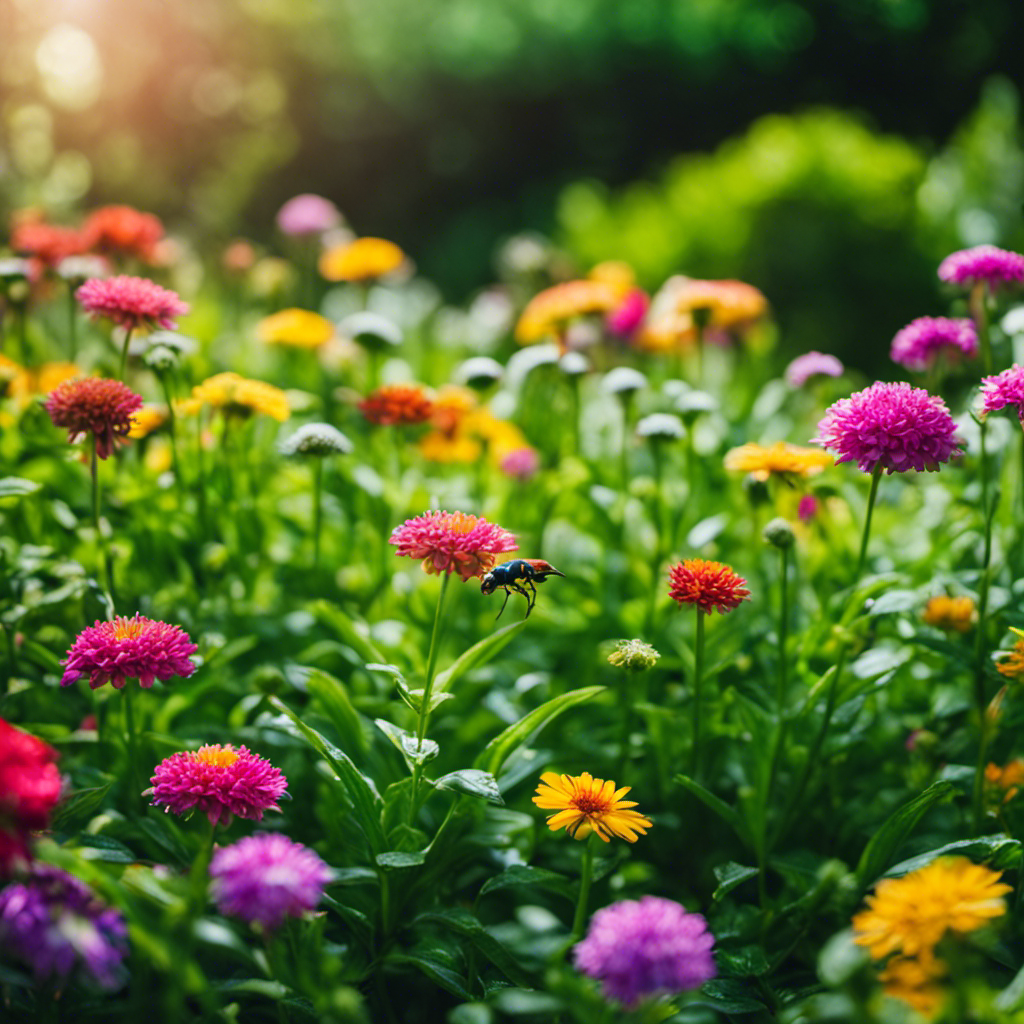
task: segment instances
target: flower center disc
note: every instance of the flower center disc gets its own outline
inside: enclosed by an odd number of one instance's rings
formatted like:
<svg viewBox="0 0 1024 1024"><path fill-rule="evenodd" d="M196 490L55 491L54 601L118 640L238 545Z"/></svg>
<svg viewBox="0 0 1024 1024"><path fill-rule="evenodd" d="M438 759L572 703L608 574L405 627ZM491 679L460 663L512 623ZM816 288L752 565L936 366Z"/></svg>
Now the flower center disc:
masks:
<svg viewBox="0 0 1024 1024"><path fill-rule="evenodd" d="M198 761L206 764L224 767L232 766L239 759L239 754L229 745L222 746L218 745L207 745L200 748L195 756Z"/></svg>

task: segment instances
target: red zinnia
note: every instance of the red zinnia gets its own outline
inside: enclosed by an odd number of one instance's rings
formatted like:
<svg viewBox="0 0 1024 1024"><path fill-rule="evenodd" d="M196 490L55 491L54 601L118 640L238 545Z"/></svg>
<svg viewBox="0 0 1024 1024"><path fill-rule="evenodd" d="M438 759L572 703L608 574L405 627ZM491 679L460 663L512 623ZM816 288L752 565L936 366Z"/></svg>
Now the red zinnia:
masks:
<svg viewBox="0 0 1024 1024"><path fill-rule="evenodd" d="M104 317L129 330L144 327L174 330L177 326L175 318L188 313L189 307L176 293L144 278L120 275L109 278L95 278L88 280L78 288L75 294L84 311L96 318Z"/></svg>
<svg viewBox="0 0 1024 1024"><path fill-rule="evenodd" d="M495 565L495 554L516 550L515 535L497 525L490 523L484 518L458 512L432 511L410 520L394 529L389 542L398 547L397 555L422 559L422 568L429 574L457 572L462 581L481 576Z"/></svg>
<svg viewBox="0 0 1024 1024"><path fill-rule="evenodd" d="M387 385L377 389L358 405L365 419L371 423L379 425L406 425L422 423L430 419L434 411L434 404L421 387L414 385Z"/></svg>
<svg viewBox="0 0 1024 1024"><path fill-rule="evenodd" d="M74 443L87 432L95 436L97 458L108 459L116 441L124 442L134 423L133 414L143 406L143 399L120 381L104 378L93 377L84 379L73 379L64 382L47 395L44 405L54 425L69 429L69 443Z"/></svg>
<svg viewBox="0 0 1024 1024"><path fill-rule="evenodd" d="M48 744L13 727L0 718L0 876L8 874L16 862L29 861L28 832L46 827L50 811L60 796L61 781L55 762L57 754Z"/></svg>
<svg viewBox="0 0 1024 1024"><path fill-rule="evenodd" d="M120 616L111 621L96 621L94 625L83 630L76 638L66 657L62 686L70 685L85 673L90 676L90 688L95 689L109 681L116 689L122 689L130 678L137 678L142 688L150 688L156 679L166 681L175 676L188 677L196 670L189 656L199 649L179 627L137 615L132 618Z"/></svg>
<svg viewBox="0 0 1024 1024"><path fill-rule="evenodd" d="M83 227L82 232L88 249L107 254L128 256L148 260L152 257L159 241L163 238L164 230L162 223L155 215L138 211L131 207L122 205L113 205L97 209L88 216Z"/></svg>
<svg viewBox="0 0 1024 1024"><path fill-rule="evenodd" d="M736 608L742 601L750 599L750 592L745 588L746 580L740 577L731 567L719 562L697 558L686 560L669 568L670 596L680 604L696 605L702 612L709 613L716 609L723 614Z"/></svg>
<svg viewBox="0 0 1024 1024"><path fill-rule="evenodd" d="M17 253L34 257L48 267L54 267L68 256L77 255L85 250L84 240L80 232L75 229L46 223L38 220L30 219L18 223L13 230L10 242L11 248Z"/></svg>
<svg viewBox="0 0 1024 1024"><path fill-rule="evenodd" d="M287 781L281 771L243 746L236 749L229 744L223 745L215 744L202 746L197 752L183 752L172 755L156 766L151 781L154 786L143 795L151 796L153 805L163 804L165 810L186 817L198 810L206 814L211 824L228 826L235 815L259 821L266 810L280 811L277 803L287 787Z"/></svg>

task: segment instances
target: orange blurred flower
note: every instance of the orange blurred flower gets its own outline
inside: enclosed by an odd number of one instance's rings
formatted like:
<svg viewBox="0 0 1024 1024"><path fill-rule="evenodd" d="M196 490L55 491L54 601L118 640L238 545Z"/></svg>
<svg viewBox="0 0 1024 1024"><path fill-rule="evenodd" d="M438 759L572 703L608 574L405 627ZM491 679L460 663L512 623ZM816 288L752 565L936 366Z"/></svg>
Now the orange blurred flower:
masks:
<svg viewBox="0 0 1024 1024"><path fill-rule="evenodd" d="M743 327L763 317L768 309L766 297L754 286L736 280L699 280L680 276L668 280L664 289L672 306L677 312L693 314L703 311L707 314L709 326L725 329L733 329Z"/></svg>
<svg viewBox="0 0 1024 1024"><path fill-rule="evenodd" d="M381 277L398 269L406 259L405 254L395 243L377 237L362 237L324 250L319 260L319 269L322 276L329 281L365 282Z"/></svg>
<svg viewBox="0 0 1024 1024"><path fill-rule="evenodd" d="M745 600L750 600L750 592L746 588L746 580L741 577L729 566L719 562L695 558L671 566L669 570L670 597L678 603L694 605L707 615L716 610L723 614L735 609Z"/></svg>
<svg viewBox="0 0 1024 1024"><path fill-rule="evenodd" d="M368 422L378 425L407 425L423 423L430 419L433 413L434 403L423 388L418 385L385 385L372 392L368 397L358 404L358 408Z"/></svg>
<svg viewBox="0 0 1024 1024"><path fill-rule="evenodd" d="M106 254L133 257L148 261L154 256L158 242L164 237L164 229L161 222L155 215L142 212L125 205L112 205L99 208L87 217L82 229L86 249Z"/></svg>
<svg viewBox="0 0 1024 1024"><path fill-rule="evenodd" d="M997 670L1003 675L1014 680L1024 679L1024 640L1018 640L1012 649L1001 653L1001 659L996 666Z"/></svg>
<svg viewBox="0 0 1024 1024"><path fill-rule="evenodd" d="M985 771L985 782L990 791L996 791L999 798L992 802L1007 803L1017 795L1024 781L1024 758L1015 758L1001 767L992 762L987 765Z"/></svg>
<svg viewBox="0 0 1024 1024"><path fill-rule="evenodd" d="M53 268L64 258L84 252L86 247L82 233L77 229L51 224L36 216L25 216L16 218L10 241L11 250L19 254L33 257L48 267Z"/></svg>
<svg viewBox="0 0 1024 1024"><path fill-rule="evenodd" d="M929 599L922 615L923 621L928 624L944 630L965 633L969 631L977 617L974 601L968 596L953 597L941 595Z"/></svg>
<svg viewBox="0 0 1024 1024"><path fill-rule="evenodd" d="M571 320L581 316L594 313L607 313L616 308L621 300L622 294L619 288L600 280L583 279L558 284L539 293L530 300L522 312L515 329L515 340L522 345L531 344L552 338L562 344L565 331Z"/></svg>

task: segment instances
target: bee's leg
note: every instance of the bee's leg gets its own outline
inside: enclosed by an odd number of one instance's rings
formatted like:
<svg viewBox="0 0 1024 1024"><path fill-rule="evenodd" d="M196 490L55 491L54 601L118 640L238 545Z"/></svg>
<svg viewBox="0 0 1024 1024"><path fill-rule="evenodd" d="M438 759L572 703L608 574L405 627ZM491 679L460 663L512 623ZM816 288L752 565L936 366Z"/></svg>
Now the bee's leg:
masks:
<svg viewBox="0 0 1024 1024"><path fill-rule="evenodd" d="M536 605L537 593L536 589L532 580L526 581L526 586L528 586L532 595L532 599L531 608Z"/></svg>
<svg viewBox="0 0 1024 1024"><path fill-rule="evenodd" d="M496 617L496 621L500 618L506 606L511 593L511 590L507 587L503 587L506 596L497 616Z"/></svg>
<svg viewBox="0 0 1024 1024"><path fill-rule="evenodd" d="M525 597L527 602L527 611L524 620L529 617L530 612L532 611L532 602L529 593L519 584L517 583L512 585L516 592Z"/></svg>

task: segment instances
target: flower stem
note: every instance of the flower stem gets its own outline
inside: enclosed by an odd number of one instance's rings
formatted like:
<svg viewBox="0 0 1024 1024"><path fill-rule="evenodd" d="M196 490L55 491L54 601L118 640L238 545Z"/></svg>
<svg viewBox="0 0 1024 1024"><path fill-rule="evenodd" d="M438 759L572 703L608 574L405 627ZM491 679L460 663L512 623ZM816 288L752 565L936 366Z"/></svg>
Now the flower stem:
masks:
<svg viewBox="0 0 1024 1024"><path fill-rule="evenodd" d="M788 637L789 603L788 583L789 555L789 548L783 546L780 550L780 613L778 634L779 642L779 666L776 697L777 712L781 719L785 707L788 681L788 663L786 653L786 649Z"/></svg>
<svg viewBox="0 0 1024 1024"><path fill-rule="evenodd" d="M873 471L867 506L865 521L854 582L856 584L861 578L864 570L873 512L879 483L883 468L880 462Z"/></svg>
<svg viewBox="0 0 1024 1024"><path fill-rule="evenodd" d="M133 330L132 328L128 328L126 332L120 360L119 371L118 378L127 384L126 371L129 346Z"/></svg>
<svg viewBox="0 0 1024 1024"><path fill-rule="evenodd" d="M593 872L593 850L590 836L583 842L579 895L574 917L572 929L572 938L578 940L582 938L586 919Z"/></svg>
<svg viewBox="0 0 1024 1024"><path fill-rule="evenodd" d="M138 770L138 743L133 710L133 690L129 679L122 691L127 742L127 752L129 763L129 778L131 786L129 805L133 811L141 793Z"/></svg>
<svg viewBox="0 0 1024 1024"><path fill-rule="evenodd" d="M451 575L450 571L445 573L443 577L437 605L431 638L423 696L417 726L417 738L420 743L424 739L430 712L429 707L439 645L438 641L441 632L442 610Z"/></svg>
<svg viewBox="0 0 1024 1024"><path fill-rule="evenodd" d="M91 490L91 500L93 525L96 536L96 545L98 569L98 575L109 597L113 600L113 582L110 561L106 546L106 541L100 526L100 493L98 477L98 470L97 437L93 432L90 456Z"/></svg>
<svg viewBox="0 0 1024 1024"><path fill-rule="evenodd" d="M980 281L972 289L970 305L975 321L979 338L984 374L991 374L993 366L988 315L988 286L986 282Z"/></svg>
<svg viewBox="0 0 1024 1024"><path fill-rule="evenodd" d="M320 545L322 514L322 501L323 457L315 457L314 478L313 509L313 566L315 570L320 565Z"/></svg>
<svg viewBox="0 0 1024 1024"><path fill-rule="evenodd" d="M691 755L691 776L696 779L700 762L701 703L704 661L705 627L704 623L705 613L701 608L696 607L696 630L694 656L695 660L693 690L692 744Z"/></svg>
<svg viewBox="0 0 1024 1024"><path fill-rule="evenodd" d="M158 377L167 403L168 413L168 430L170 439L172 459L176 483L180 491L183 484L178 456L177 445L176 419L173 406L173 401L168 372L158 372Z"/></svg>

